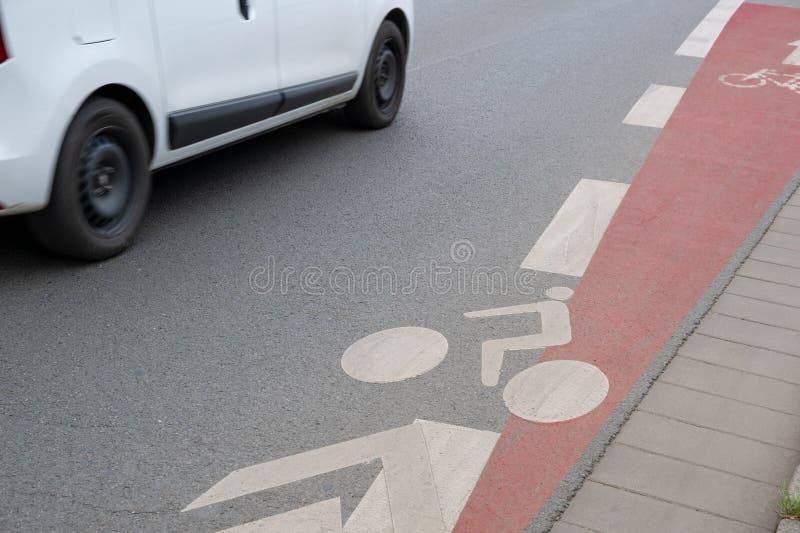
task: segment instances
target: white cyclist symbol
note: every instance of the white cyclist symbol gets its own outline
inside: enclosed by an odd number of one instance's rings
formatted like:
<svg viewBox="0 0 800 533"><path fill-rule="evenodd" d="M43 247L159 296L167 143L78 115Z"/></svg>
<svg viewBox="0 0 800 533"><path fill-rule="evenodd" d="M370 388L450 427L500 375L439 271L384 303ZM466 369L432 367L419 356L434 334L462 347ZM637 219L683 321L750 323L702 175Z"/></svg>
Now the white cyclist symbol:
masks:
<svg viewBox="0 0 800 533"><path fill-rule="evenodd" d="M515 415L531 421L543 423L563 422L585 415L602 403L608 393L609 383L604 373L593 365L581 361L563 360L536 364L513 377L506 386L503 395L506 406ZM432 370L445 358L448 348L447 340L438 332L426 328L406 327L386 330L368 336L351 345L342 356L342 367L346 373L357 380L373 383L382 383L403 381ZM481 380L484 385L492 387L499 383L503 362L507 352L538 349L565 344L571 342L571 327L568 306L563 302L572 296L573 291L565 287L555 287L546 292L550 300L520 305L466 313L466 318L487 318L538 313L541 321L541 331L535 334L485 341L482 346L481 363Z"/></svg>

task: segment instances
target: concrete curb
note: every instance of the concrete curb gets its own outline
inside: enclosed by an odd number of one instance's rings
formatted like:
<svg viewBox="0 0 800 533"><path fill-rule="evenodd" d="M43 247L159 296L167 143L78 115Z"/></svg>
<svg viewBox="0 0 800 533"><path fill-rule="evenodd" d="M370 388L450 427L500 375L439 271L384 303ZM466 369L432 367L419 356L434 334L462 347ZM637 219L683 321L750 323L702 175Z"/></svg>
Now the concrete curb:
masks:
<svg viewBox="0 0 800 533"><path fill-rule="evenodd" d="M547 533L552 528L591 472L598 461L603 457L606 449L622 428L630 416L675 355L680 347L693 332L733 278L736 272L762 238L786 203L800 186L800 170L789 181L785 187L742 243L737 251L718 275L650 365L611 416L581 457L576 463L525 531L533 533ZM800 533L800 528L781 530L780 533ZM785 520L782 522L795 522L785 527L800 527L800 521Z"/></svg>
<svg viewBox="0 0 800 533"><path fill-rule="evenodd" d="M779 524L776 533L800 533L800 521L796 520L783 519Z"/></svg>
<svg viewBox="0 0 800 533"><path fill-rule="evenodd" d="M779 524L776 533L800 533L800 520L795 520L783 519ZM787 489L790 494L795 494L800 495L800 466L799 464Z"/></svg>
<svg viewBox="0 0 800 533"><path fill-rule="evenodd" d="M800 521L794 520L782 520L779 524L778 528L775 533L800 533Z"/></svg>

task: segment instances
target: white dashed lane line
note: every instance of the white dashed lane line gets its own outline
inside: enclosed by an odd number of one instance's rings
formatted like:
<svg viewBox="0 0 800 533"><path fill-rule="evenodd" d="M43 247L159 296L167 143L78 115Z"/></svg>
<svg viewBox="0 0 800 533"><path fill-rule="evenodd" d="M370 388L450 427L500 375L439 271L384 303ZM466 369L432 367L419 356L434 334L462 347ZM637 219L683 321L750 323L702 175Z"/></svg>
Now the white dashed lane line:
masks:
<svg viewBox="0 0 800 533"><path fill-rule="evenodd" d="M659 128L663 128L671 116L684 94L686 88L653 84L652 83L623 120L624 124Z"/></svg>
<svg viewBox="0 0 800 533"><path fill-rule="evenodd" d="M721 0L708 14L700 23L683 43L676 52L675 55L703 58L706 56L721 33L727 23L740 6L744 3L744 0Z"/></svg>
<svg viewBox="0 0 800 533"><path fill-rule="evenodd" d="M628 190L629 184L606 181L582 179L569 196L523 262L521 268L579 277L583 275L601 239L620 203Z"/></svg>

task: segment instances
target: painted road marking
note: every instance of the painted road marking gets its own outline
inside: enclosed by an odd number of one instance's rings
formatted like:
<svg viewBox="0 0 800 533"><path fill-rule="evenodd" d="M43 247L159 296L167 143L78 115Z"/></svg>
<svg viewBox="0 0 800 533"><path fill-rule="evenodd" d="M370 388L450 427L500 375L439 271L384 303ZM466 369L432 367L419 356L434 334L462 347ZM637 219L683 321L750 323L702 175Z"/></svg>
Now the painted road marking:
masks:
<svg viewBox="0 0 800 533"><path fill-rule="evenodd" d="M402 381L424 374L439 365L448 352L448 342L443 335L430 329L415 327L401 327L378 332L357 341L346 350L342 358L341 366L348 375L360 381L372 383L386 383Z"/></svg>
<svg viewBox="0 0 800 533"><path fill-rule="evenodd" d="M541 316L541 333L510 338L486 340L482 345L481 380L485 386L496 386L499 381L505 352L510 351L530 350L565 344L571 341L571 327L568 307L560 301L545 301L536 303L465 313L466 318L482 318L537 313Z"/></svg>
<svg viewBox="0 0 800 533"><path fill-rule="evenodd" d="M627 184L596 180L582 179L576 186L523 262L521 268L548 272L579 277L583 275L607 227L629 187Z"/></svg>
<svg viewBox="0 0 800 533"><path fill-rule="evenodd" d="M574 294L574 290L570 288L566 287L553 287L545 291L545 295L549 298L553 300L562 301L566 301L570 299Z"/></svg>
<svg viewBox="0 0 800 533"><path fill-rule="evenodd" d="M391 508L389 500L389 495L384 472L382 470L376 477L374 481L344 526L344 533L393 533L394 529L391 517Z"/></svg>
<svg viewBox="0 0 800 533"><path fill-rule="evenodd" d="M653 147L616 214L569 303L573 342L545 350L539 361L574 360L592 364L603 370L610 383L607 399L592 412L565 424L538 424L512 415L454 531L523 531L539 513L586 451L594 458L591 443L737 249L800 166L800 107L791 91L723 90L718 77L729 72L754 72L766 65L778 65L786 56L786 43L796 38L800 22L800 10L745 3L731 19Z"/></svg>
<svg viewBox="0 0 800 533"><path fill-rule="evenodd" d="M781 64L794 65L800 65L800 40L792 42L788 45L796 48L791 53Z"/></svg>
<svg viewBox="0 0 800 533"><path fill-rule="evenodd" d="M659 128L663 128L679 103L686 89L679 87L651 84L623 120L623 124Z"/></svg>
<svg viewBox="0 0 800 533"><path fill-rule="evenodd" d="M221 531L220 533L290 533L294 532L321 533L342 533L341 503L339 497L314 504L278 515Z"/></svg>
<svg viewBox="0 0 800 533"><path fill-rule="evenodd" d="M497 433L425 421L415 421L421 428L427 446L430 467L436 488L444 526L443 531L451 531L454 527L459 515L464 507L499 436ZM401 531L392 528L388 493L383 472L376 479L345 525L344 529L345 533L371 533Z"/></svg>
<svg viewBox="0 0 800 533"><path fill-rule="evenodd" d="M503 397L508 408L514 415L533 422L546 423L562 422L574 419L589 413L602 403L608 394L609 382L604 373L595 366L585 362L568 360L558 360L538 364L517 374L506 387Z"/></svg>
<svg viewBox="0 0 800 533"><path fill-rule="evenodd" d="M761 69L751 74L743 74L739 73L729 74L725 74L719 77L720 82L725 85L730 87L747 89L752 88L765 87L770 83L782 88L785 88L796 93L800 94L800 73L782 73L772 69Z"/></svg>
<svg viewBox="0 0 800 533"><path fill-rule="evenodd" d="M437 531L444 527L422 433L418 423L400 428L387 431L234 471L189 505L187 511L231 500L249 494L277 487L348 467L382 459L390 503L393 525L398 531Z"/></svg>
<svg viewBox="0 0 800 533"><path fill-rule="evenodd" d="M314 527L284 530L289 531L323 531L338 518L338 530L353 533L385 531L399 533L411 532L438 533L451 530L468 499L499 437L496 433L420 420L409 425L234 471L186 507L185 512L232 500L239 497L314 477L326 473L381 459L383 468L343 528L338 498L239 527L252 528L259 524L280 525L319 522ZM242 529L238 531L253 531L257 529Z"/></svg>
<svg viewBox="0 0 800 533"><path fill-rule="evenodd" d="M703 58L707 55L723 30L725 26L737 10L744 2L744 0L721 0L706 16L683 43L676 52L676 55Z"/></svg>

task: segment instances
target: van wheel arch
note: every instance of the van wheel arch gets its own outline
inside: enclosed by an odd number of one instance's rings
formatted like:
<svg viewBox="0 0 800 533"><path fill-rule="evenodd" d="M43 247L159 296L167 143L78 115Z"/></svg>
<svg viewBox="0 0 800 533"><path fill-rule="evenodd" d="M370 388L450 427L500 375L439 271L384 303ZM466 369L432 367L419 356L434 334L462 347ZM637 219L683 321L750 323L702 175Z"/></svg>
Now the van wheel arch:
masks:
<svg viewBox="0 0 800 533"><path fill-rule="evenodd" d="M105 98L116 101L130 110L136 118L146 136L149 147L149 154L151 161L155 152L156 140L155 124L151 113L147 105L138 93L134 90L127 86L119 84L108 84L96 90L86 98L80 107L81 107L91 100L98 98Z"/></svg>
<svg viewBox="0 0 800 533"><path fill-rule="evenodd" d="M388 20L394 23L399 28L405 42L406 50L410 49L410 29L409 22L403 10L399 8L395 8L387 14L384 20Z"/></svg>

